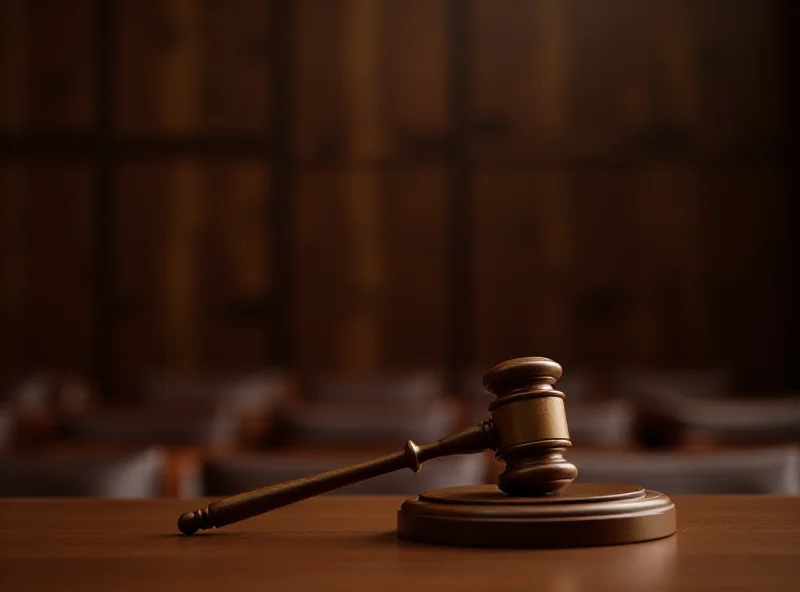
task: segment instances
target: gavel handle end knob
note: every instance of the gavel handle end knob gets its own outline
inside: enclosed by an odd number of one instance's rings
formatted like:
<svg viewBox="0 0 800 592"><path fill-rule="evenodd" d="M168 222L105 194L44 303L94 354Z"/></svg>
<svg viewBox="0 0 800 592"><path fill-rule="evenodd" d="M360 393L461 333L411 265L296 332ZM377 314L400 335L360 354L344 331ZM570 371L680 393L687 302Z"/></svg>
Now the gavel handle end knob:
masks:
<svg viewBox="0 0 800 592"><path fill-rule="evenodd" d="M208 528L203 519L200 511L183 513L179 518L177 524L180 531L185 535L191 535L201 529Z"/></svg>

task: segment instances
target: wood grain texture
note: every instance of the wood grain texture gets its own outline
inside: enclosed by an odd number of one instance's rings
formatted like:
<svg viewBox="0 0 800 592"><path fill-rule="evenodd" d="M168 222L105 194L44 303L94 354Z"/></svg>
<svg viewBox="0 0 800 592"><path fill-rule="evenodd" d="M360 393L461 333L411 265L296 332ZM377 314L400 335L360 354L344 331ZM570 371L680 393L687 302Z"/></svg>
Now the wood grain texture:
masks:
<svg viewBox="0 0 800 592"><path fill-rule="evenodd" d="M262 163L253 160L212 162L185 158L169 164L133 163L123 168L118 178L116 289L120 299L119 321L116 330L115 364L125 384L148 372L175 371L186 376L206 369L251 370L265 364L267 343L257 321L265 319L269 271L266 234L268 210L268 171Z"/></svg>
<svg viewBox="0 0 800 592"><path fill-rule="evenodd" d="M572 347L581 347L570 343L570 333L574 278L572 274L575 243L573 216L574 201L569 194L569 180L565 171L556 169L533 172L484 170L476 172L476 208L472 233L475 238L474 289L476 296L474 323L476 330L476 358L481 368L488 368L502 360L518 357L520 352L547 352L554 360L569 361Z"/></svg>
<svg viewBox="0 0 800 592"><path fill-rule="evenodd" d="M417 152L435 152L442 143L443 133L448 128L447 93L446 9L443 0L418 4L411 4L395 0L371 1L353 0L343 3L306 1L296 2L295 15L296 27L293 49L295 53L295 76L293 90L295 101L293 150L298 157L305 159L335 159L356 160L410 156ZM320 101L320 92L324 92L325 99Z"/></svg>
<svg viewBox="0 0 800 592"><path fill-rule="evenodd" d="M774 388L790 380L791 364L787 357L789 336L783 321L788 305L781 287L782 271L791 267L791 255L781 249L782 234L774 226L787 212L787 198L779 169L771 166L722 167L655 162L631 166L568 167L555 165L528 171L489 166L476 169L474 290L476 294L473 323L477 330L476 358L482 368L522 352L547 352L570 367L636 366L695 367L716 365L739 367L743 386ZM757 344L776 344L776 352L769 354Z"/></svg>
<svg viewBox="0 0 800 592"><path fill-rule="evenodd" d="M660 156L702 158L769 157L789 138L780 123L787 109L781 91L788 73L780 67L779 47L773 42L779 33L778 3L674 2L639 3L632 0L617 0L600 4L586 0L555 5L545 2L479 0L473 3L472 18L476 31L473 47L475 132L472 155L480 161L633 158Z"/></svg>
<svg viewBox="0 0 800 592"><path fill-rule="evenodd" d="M422 167L414 169L341 172L335 169L313 169L299 173L294 212L293 245L295 271L293 289L297 301L293 309L295 333L293 343L295 363L300 370L362 374L416 367L442 367L444 363L446 288L445 266L446 212L445 176L438 167Z"/></svg>
<svg viewBox="0 0 800 592"><path fill-rule="evenodd" d="M92 259L92 185L88 167L78 162L45 162L20 166L8 165L0 168L0 180L3 190L2 222L6 230L0 242L0 275L3 279L2 349L4 356L0 365L10 378L19 378L27 372L52 371L88 373L91 367L92 311L91 267Z"/></svg>
<svg viewBox="0 0 800 592"><path fill-rule="evenodd" d="M0 294L2 304L0 310L0 367L5 378L9 380L23 362L15 338L22 332L21 321L24 309L25 264L23 238L23 225L24 205L22 191L22 169L5 164L0 169L0 186L4 195L0 217L2 225L0 245L0 271L4 288Z"/></svg>
<svg viewBox="0 0 800 592"><path fill-rule="evenodd" d="M242 135L263 134L269 127L269 38L268 3L258 0L237 0L233 2L172 0L165 2L119 0L116 4L115 36L118 58L115 94L117 105L117 123L119 130L127 134L174 133L238 134Z"/></svg>
<svg viewBox="0 0 800 592"><path fill-rule="evenodd" d="M800 583L795 561L800 550L800 498L757 496L677 496L678 532L674 537L642 544L599 548L532 551L460 549L399 542L395 534L396 514L403 497L346 497L313 499L222 530L190 538L174 533L176 515L212 500L99 501L0 500L0 573L5 587L11 590L57 588L61 590L170 590L188 588L199 591L263 589L265 583L271 587L310 590L323 585L332 589L401 591L433 589L486 590L496 586L501 576L504 590L528 590L532 587L557 590L680 590L706 588L794 591Z"/></svg>
<svg viewBox="0 0 800 592"><path fill-rule="evenodd" d="M671 499L662 493L634 486L603 483L575 484L551 496L527 497L508 496L492 485L445 488L421 493L418 498L404 502L398 515L398 535L409 540L426 543L487 548L573 548L638 543L660 539L674 534L676 529L675 508Z"/></svg>
<svg viewBox="0 0 800 592"><path fill-rule="evenodd" d="M37 365L83 366L86 348L113 349L112 384L124 385L152 367L183 372L205 366L221 372L276 362L334 373L379 372L424 365L455 374L467 362L486 368L499 360L528 353L548 354L570 366L730 366L742 369L740 387L763 390L797 384L791 323L797 316L787 289L795 280L791 222L793 172L788 165L792 123L790 38L783 0L572 1L476 0L470 2L378 0L271 2L267 0L118 0L106 3L89 0L0 0L0 155L2 166L0 382ZM68 207L54 198L97 189L96 207ZM62 244L66 234L93 228L100 245ZM95 344L85 345L90 325L85 307L96 307ZM80 152L81 181L61 172ZM64 306L41 317L34 308L57 301ZM447 239L460 220L470 220L462 237ZM71 274L69 289L42 295ZM102 225L107 210L115 212L107 233ZM114 243L114 255L103 258L103 245ZM87 287L96 273L95 303ZM77 327L72 347L61 340ZM85 247L102 254L83 260ZM60 329L53 341L50 320Z"/></svg>
<svg viewBox="0 0 800 592"><path fill-rule="evenodd" d="M17 132L24 131L61 130L86 131L92 125L94 107L92 86L93 82L91 36L93 17L90 0L77 0L68 4L57 0L1 0L0 5L0 75L3 91L0 95L0 130Z"/></svg>

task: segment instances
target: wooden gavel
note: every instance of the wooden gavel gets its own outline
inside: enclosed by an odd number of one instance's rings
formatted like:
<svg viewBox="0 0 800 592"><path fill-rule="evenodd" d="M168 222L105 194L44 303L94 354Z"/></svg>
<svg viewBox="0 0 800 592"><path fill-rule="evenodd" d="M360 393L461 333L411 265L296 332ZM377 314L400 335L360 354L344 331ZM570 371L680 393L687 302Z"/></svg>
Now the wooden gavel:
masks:
<svg viewBox="0 0 800 592"><path fill-rule="evenodd" d="M577 468L563 458L563 454L570 445L563 394L552 387L562 373L561 366L548 358L528 357L510 360L494 367L484 376L483 385L496 399L488 406L492 418L429 444L418 445L409 440L401 451L365 463L263 488L213 502L205 508L181 515L178 521L179 530L188 536L198 530L225 526L309 498L404 468L418 472L425 461L444 456L475 453L490 449L496 452L496 458L505 462L506 468L497 481L499 488L508 495L529 497L546 495L557 491L571 483L577 475Z"/></svg>

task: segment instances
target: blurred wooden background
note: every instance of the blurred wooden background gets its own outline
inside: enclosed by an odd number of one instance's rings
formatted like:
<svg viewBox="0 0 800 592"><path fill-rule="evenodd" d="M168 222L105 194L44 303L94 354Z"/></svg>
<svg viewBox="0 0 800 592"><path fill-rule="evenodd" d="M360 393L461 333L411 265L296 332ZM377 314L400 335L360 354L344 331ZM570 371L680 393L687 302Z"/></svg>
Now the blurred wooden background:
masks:
<svg viewBox="0 0 800 592"><path fill-rule="evenodd" d="M0 381L40 369L88 373L113 393L150 371L230 371L278 364L304 372L381 372L421 366L453 372L521 355L549 355L569 367L684 366L733 365L753 386L783 388L798 384L797 343L796 104L796 7L791 1L705 0L458 1L74 0L0 0L1 152L0 171Z"/></svg>

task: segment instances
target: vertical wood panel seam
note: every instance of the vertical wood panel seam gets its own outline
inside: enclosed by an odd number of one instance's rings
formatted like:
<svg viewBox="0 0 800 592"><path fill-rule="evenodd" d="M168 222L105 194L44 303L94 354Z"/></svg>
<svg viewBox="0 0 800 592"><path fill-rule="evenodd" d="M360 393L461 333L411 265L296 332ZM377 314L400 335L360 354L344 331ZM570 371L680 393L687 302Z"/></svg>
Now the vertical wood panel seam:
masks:
<svg viewBox="0 0 800 592"><path fill-rule="evenodd" d="M93 251L93 338L92 343L93 377L104 397L115 397L117 384L114 365L114 338L113 334L114 314L114 279L115 259L114 202L116 198L114 191L115 156L110 153L113 147L113 71L116 52L113 37L114 11L112 3L105 0L94 0L91 6L93 26L94 108L95 114L93 134L94 157L93 162Z"/></svg>
<svg viewBox="0 0 800 592"><path fill-rule="evenodd" d="M451 389L461 389L460 381L463 374L474 362L473 323L473 221L474 213L473 182L468 160L469 119L470 105L470 75L472 68L470 57L472 4L471 0L448 0L449 29L448 34L449 59L448 64L448 97L451 130L448 154L450 218L449 297L450 355L448 372L451 378Z"/></svg>
<svg viewBox="0 0 800 592"><path fill-rule="evenodd" d="M798 229L800 218L800 207L797 196L800 185L800 173L798 173L800 121L800 117L796 106L800 100L800 75L798 71L798 53L800 46L798 39L798 24L800 16L800 5L792 0L784 0L778 11L782 22L782 47L786 80L785 84L786 100L786 145L783 151L783 165L784 185L783 200L786 205L786 216L784 221L785 259L784 285L786 292L783 302L786 312L788 341L784 358L786 367L786 387L794 389L800 388L800 369L794 361L800 359L800 308L796 304L800 299L800 275L797 271L798 267L800 244Z"/></svg>
<svg viewBox="0 0 800 592"><path fill-rule="evenodd" d="M291 319L292 295L291 289L292 273L291 233L293 220L291 202L292 193L293 165L290 153L292 126L292 50L293 4L287 0L272 0L269 13L272 51L271 125L274 150L273 159L267 155L267 160L271 167L269 173L269 191L267 213L267 239L269 275L267 302L270 313L265 333L270 358L267 363L291 368L294 362Z"/></svg>

